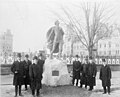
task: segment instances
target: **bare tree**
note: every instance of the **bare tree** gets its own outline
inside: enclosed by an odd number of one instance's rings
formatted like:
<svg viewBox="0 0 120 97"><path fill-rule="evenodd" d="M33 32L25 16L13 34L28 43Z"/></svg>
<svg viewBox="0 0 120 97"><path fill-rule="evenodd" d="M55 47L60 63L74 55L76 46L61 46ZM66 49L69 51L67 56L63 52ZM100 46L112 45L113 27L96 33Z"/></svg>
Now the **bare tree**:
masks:
<svg viewBox="0 0 120 97"><path fill-rule="evenodd" d="M100 40L106 37L108 37L111 32L110 25L108 25L108 22L109 20L112 16L113 15L108 13L111 12L111 8L110 11L106 11L106 9L101 5L103 4L98 4L94 3L91 7L91 4L89 3L84 3L80 5L82 6L81 7L79 6L78 8L82 9L84 15L83 19L84 17L84 23L80 20L76 18L72 12L68 8L62 7L62 11L63 11L67 18L68 19L63 18L62 16L57 13L54 12L54 13L60 20L64 22L65 25L71 24L72 25L73 33L77 33L76 34L78 37L80 42L85 46L89 53L89 56L93 56L93 50L95 46L98 42ZM81 17L80 15L79 17Z"/></svg>

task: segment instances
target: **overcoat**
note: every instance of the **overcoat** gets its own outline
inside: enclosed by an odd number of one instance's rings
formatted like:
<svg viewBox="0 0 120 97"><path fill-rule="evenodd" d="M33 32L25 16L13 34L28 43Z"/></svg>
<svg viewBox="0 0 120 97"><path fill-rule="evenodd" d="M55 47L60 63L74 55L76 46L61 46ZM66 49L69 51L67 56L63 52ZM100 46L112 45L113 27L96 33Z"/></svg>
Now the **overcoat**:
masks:
<svg viewBox="0 0 120 97"><path fill-rule="evenodd" d="M24 83L24 79L25 73L23 61L18 62L20 61L16 61L12 64L11 68L11 72L12 71L14 75L13 80L13 85L23 85ZM17 71L19 73L14 73Z"/></svg>
<svg viewBox="0 0 120 97"><path fill-rule="evenodd" d="M41 71L43 74L43 69L45 61L46 60L40 59L38 61L39 66L40 64L41 66Z"/></svg>
<svg viewBox="0 0 120 97"><path fill-rule="evenodd" d="M101 66L100 73L100 79L102 80L102 84L103 88L105 86L111 86L111 70L109 66L107 65L105 66Z"/></svg>
<svg viewBox="0 0 120 97"><path fill-rule="evenodd" d="M31 81L31 89L38 89L42 88L42 82L41 84L43 70L43 61L41 61L39 60L37 64L34 64L30 65L29 72L30 77ZM41 64L40 65L40 63L41 63Z"/></svg>
<svg viewBox="0 0 120 97"><path fill-rule="evenodd" d="M80 80L81 84L86 84L87 82L87 71L88 63L84 64L86 63L82 64L82 71L81 82Z"/></svg>
<svg viewBox="0 0 120 97"><path fill-rule="evenodd" d="M76 79L80 79L80 74L82 67L80 61L76 61L76 59L73 63L73 78Z"/></svg>
<svg viewBox="0 0 120 97"><path fill-rule="evenodd" d="M97 71L96 65L93 61L92 63L88 63L87 71L88 85L89 86L95 86L96 84L96 79L95 79Z"/></svg>
<svg viewBox="0 0 120 97"><path fill-rule="evenodd" d="M26 63L25 59L23 62L25 70L25 76L24 81L26 81L26 84L30 84L29 69L29 66L32 64L30 60L29 59Z"/></svg>

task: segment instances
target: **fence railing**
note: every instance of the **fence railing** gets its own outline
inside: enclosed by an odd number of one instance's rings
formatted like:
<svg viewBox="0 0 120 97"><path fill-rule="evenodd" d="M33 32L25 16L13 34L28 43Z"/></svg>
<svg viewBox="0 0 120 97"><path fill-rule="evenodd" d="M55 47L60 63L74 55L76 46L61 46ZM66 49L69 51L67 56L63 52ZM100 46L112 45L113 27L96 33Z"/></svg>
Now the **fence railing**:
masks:
<svg viewBox="0 0 120 97"><path fill-rule="evenodd" d="M94 58L94 62L98 65L102 64L102 58L105 58L108 65L120 65L120 56L96 56L98 57ZM0 57L0 64L12 64L14 61L15 60L17 59L13 57L9 57L5 59L2 57ZM73 57L67 57L65 58L60 58L65 61L66 61L67 64L73 64L73 61L76 59ZM79 60L83 62L85 58L79 58ZM24 58L21 59L24 60ZM31 58L31 60L32 60L32 59Z"/></svg>

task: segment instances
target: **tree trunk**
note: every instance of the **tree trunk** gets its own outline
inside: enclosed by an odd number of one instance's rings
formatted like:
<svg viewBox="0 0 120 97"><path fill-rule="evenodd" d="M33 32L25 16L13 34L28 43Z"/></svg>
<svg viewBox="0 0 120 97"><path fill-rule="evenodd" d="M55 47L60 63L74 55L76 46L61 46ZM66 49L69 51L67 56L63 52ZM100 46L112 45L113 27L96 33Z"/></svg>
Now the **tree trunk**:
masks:
<svg viewBox="0 0 120 97"><path fill-rule="evenodd" d="M73 43L72 41L71 48L71 54L73 57Z"/></svg>
<svg viewBox="0 0 120 97"><path fill-rule="evenodd" d="M88 49L89 57L92 56L93 58L93 46L89 46Z"/></svg>

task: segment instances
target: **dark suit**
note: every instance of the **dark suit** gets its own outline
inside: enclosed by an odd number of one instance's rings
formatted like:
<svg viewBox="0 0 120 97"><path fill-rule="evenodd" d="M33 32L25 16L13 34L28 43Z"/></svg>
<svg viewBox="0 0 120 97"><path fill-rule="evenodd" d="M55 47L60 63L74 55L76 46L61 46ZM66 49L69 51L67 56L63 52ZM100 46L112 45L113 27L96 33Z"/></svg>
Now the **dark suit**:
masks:
<svg viewBox="0 0 120 97"><path fill-rule="evenodd" d="M80 74L82 66L81 65L80 61L76 61L76 59L73 63L73 82L72 82L74 86L74 82L76 78L77 80L76 87L78 85L78 81L80 78Z"/></svg>
<svg viewBox="0 0 120 97"><path fill-rule="evenodd" d="M109 66L107 64L106 66L102 66L100 70L100 79L102 80L102 84L104 91L105 94L106 92L106 86L108 89L108 93L110 93L111 79L111 70Z"/></svg>
<svg viewBox="0 0 120 97"><path fill-rule="evenodd" d="M15 95L17 95L18 89L18 85L19 87L19 95L21 95L21 85L25 84L24 83L24 78L25 74L24 65L22 61L18 62L20 61L16 61L12 64L11 69L11 70L14 74L13 83L14 86L15 84Z"/></svg>
<svg viewBox="0 0 120 97"><path fill-rule="evenodd" d="M24 79L25 89L27 89L27 85L30 85L30 81L29 72L29 66L32 64L30 60L26 61L24 60L23 62L25 70L25 78Z"/></svg>
<svg viewBox="0 0 120 97"><path fill-rule="evenodd" d="M80 87L82 87L82 85L85 85L85 88L87 88L88 80L87 81L88 77L87 79L87 73L88 63L84 63L83 65L82 63L82 74L80 83L81 83Z"/></svg>
<svg viewBox="0 0 120 97"><path fill-rule="evenodd" d="M92 63L89 63L88 66L87 70L88 82L88 86L90 86L90 89L88 90L92 90L94 88L92 87L96 85L96 77L95 79L97 71L96 65L93 61Z"/></svg>
<svg viewBox="0 0 120 97"><path fill-rule="evenodd" d="M39 94L39 89L43 88L42 87L42 83L41 82L42 78L43 68L44 61L42 60L38 60L38 62L39 63L30 65L29 71L30 79L31 79L31 83L32 95L36 94L35 93L35 90L37 90L37 97Z"/></svg>

